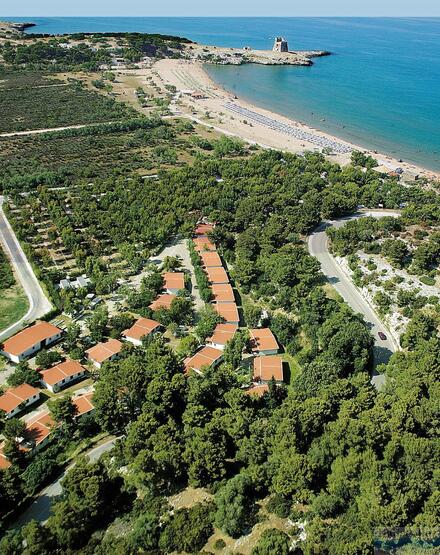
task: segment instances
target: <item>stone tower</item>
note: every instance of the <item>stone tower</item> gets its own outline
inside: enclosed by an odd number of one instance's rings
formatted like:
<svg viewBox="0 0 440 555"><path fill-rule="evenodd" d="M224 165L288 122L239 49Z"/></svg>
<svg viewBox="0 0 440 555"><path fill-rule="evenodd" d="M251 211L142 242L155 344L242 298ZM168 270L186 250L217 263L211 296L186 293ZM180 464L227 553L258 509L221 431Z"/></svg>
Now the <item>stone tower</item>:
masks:
<svg viewBox="0 0 440 555"><path fill-rule="evenodd" d="M282 37L276 37L273 48L274 53L275 52L288 52L288 42Z"/></svg>

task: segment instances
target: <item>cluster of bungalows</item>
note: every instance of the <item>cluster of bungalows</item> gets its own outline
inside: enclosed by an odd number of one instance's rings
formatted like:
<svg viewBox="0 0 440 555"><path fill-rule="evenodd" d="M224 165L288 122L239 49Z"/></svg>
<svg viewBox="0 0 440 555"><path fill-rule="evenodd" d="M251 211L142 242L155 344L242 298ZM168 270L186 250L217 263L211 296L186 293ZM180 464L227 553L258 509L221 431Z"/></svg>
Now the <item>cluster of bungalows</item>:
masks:
<svg viewBox="0 0 440 555"><path fill-rule="evenodd" d="M269 391L269 382L274 380L276 384L281 384L284 380L282 356L278 356L279 348L277 341L272 332L269 328L250 329L250 342L252 351L254 355L253 364L253 385L247 390L247 394L260 396Z"/></svg>
<svg viewBox="0 0 440 555"><path fill-rule="evenodd" d="M61 339L63 331L49 322L40 321L18 333L4 342L0 352L7 358L16 364L35 355L42 349L50 346ZM77 362L72 360L67 360L40 372L41 380L41 385L53 393L57 392L74 382L86 377L87 370ZM14 416L23 408L38 400L30 389L8 390L0 399L0 406L3 402L5 407L14 407L14 399L24 396L22 401L12 410ZM7 414L12 411L6 410Z"/></svg>
<svg viewBox="0 0 440 555"><path fill-rule="evenodd" d="M149 306L151 310L155 311L162 308L168 310L171 308L171 304L176 297L178 292L185 288L185 276L183 272L166 272L163 274L164 284L164 292L159 295ZM135 321L131 327L122 332L122 338L126 341L136 346L141 346L144 338L148 337L152 337L163 331L162 325L158 322L152 319L142 317ZM104 363L117 359L123 347L123 343L117 339L111 339L99 343L86 351L86 356L97 368L101 368Z"/></svg>
<svg viewBox="0 0 440 555"><path fill-rule="evenodd" d="M203 223L198 225L194 233L193 244L200 257L201 262L210 284L212 295L212 304L217 313L223 318L224 322L217 325L211 337L207 338L206 343L196 354L185 361L186 371L192 370L201 375L203 367L214 367L221 362L226 345L234 336L239 326L239 315L232 286L227 273L214 243L209 239L208 235L214 228L213 224ZM253 371L252 386L247 390L248 394L261 396L269 390L269 384L273 379L278 385L284 381L282 356L278 356L279 346L275 337L269 328L250 329L250 342L253 355Z"/></svg>
<svg viewBox="0 0 440 555"><path fill-rule="evenodd" d="M212 224L202 223L195 228L193 242L194 248L200 257L201 263L210 284L212 296L212 306L225 322L217 325L212 336L207 339L205 346L192 357L185 360L185 368L187 372L192 370L201 375L203 367L214 367L222 361L224 347L234 336L238 328L240 319L233 290L229 278L215 245L209 238L207 234L215 228Z"/></svg>
<svg viewBox="0 0 440 555"><path fill-rule="evenodd" d="M48 410L44 410L29 418L25 423L26 428L25 433L19 444L19 448L32 456L46 446L50 438L50 434L57 426L57 424ZM87 414L92 414L95 410L92 400L93 392L88 392L72 398L72 403L75 409L74 419L77 421Z"/></svg>
<svg viewBox="0 0 440 555"><path fill-rule="evenodd" d="M110 362L118 358L123 348L123 343L117 339L109 339L99 343L87 350L85 354L87 358L96 368L100 369L105 362ZM160 323L154 320L146 318L138 318L131 327L122 332L122 336L124 340L136 346L142 346L142 340L146 337L152 337L162 331L162 327Z"/></svg>
<svg viewBox="0 0 440 555"><path fill-rule="evenodd" d="M161 294L148 306L153 312L162 309L169 310L173 301L176 297L178 292L185 289L185 274L182 272L166 272L163 274L164 284L164 293Z"/></svg>
<svg viewBox="0 0 440 555"><path fill-rule="evenodd" d="M25 432L23 438L17 438L19 442L19 449L30 456L32 456L46 446L50 438L50 433L58 426L49 411L45 409L29 417L25 422ZM78 421L85 415L93 413L95 409L92 400L93 392L81 394L72 399L72 403L75 408L75 412L74 419ZM3 451L4 444L0 444L0 469L10 468L11 464L5 455Z"/></svg>

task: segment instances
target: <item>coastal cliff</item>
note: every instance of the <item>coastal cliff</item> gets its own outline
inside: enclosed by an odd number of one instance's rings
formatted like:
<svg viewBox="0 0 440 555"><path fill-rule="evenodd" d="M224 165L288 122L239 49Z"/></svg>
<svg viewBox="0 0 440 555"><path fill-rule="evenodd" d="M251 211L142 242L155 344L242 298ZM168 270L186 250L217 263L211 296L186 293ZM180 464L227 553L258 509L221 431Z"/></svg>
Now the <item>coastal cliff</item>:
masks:
<svg viewBox="0 0 440 555"><path fill-rule="evenodd" d="M36 23L26 22L4 22L0 21L0 36L5 37L17 38L19 36L28 28L36 26Z"/></svg>
<svg viewBox="0 0 440 555"><path fill-rule="evenodd" d="M300 51L278 52L270 50L258 50L245 47L241 49L237 48L225 48L213 46L207 46L194 43L189 45L185 49L185 55L193 60L205 63L210 63L220 65L239 65L252 63L264 65L288 65L309 66L313 65L313 58L321 57L331 55L329 51Z"/></svg>

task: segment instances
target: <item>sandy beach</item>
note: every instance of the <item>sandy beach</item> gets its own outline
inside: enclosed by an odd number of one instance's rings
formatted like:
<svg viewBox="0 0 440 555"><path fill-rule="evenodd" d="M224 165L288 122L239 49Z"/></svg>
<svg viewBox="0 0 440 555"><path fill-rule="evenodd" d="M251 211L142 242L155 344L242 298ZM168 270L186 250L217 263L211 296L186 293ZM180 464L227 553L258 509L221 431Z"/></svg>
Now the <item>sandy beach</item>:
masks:
<svg viewBox="0 0 440 555"><path fill-rule="evenodd" d="M343 165L349 163L351 150L359 150L370 154L378 160L379 166L383 166L391 171L401 167L408 176L417 175L431 179L440 179L440 174L417 166L407 162L401 162L385 154L377 153L320 131L302 123L253 105L241 98L236 97L213 81L204 69L201 63L186 60L164 59L154 64L152 74L157 86L174 85L178 91L171 106L172 111L176 114L187 116L200 123L211 126L222 132L262 146L300 154L306 151L322 151L323 147L332 152L328 158ZM196 99L191 93L195 92L199 93Z"/></svg>

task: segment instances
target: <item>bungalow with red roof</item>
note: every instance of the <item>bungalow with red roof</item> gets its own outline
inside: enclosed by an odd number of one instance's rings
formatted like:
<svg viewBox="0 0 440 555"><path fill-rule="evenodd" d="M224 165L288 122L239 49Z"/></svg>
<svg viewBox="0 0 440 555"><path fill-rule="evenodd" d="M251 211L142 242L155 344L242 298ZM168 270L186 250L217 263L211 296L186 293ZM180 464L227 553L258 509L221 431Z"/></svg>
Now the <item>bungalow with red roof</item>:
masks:
<svg viewBox="0 0 440 555"><path fill-rule="evenodd" d="M40 391L34 387L33 387L25 383L18 386L7 390L4 394L0 396L0 410L4 410L6 419L8 419L15 416L26 408L39 400L40 396Z"/></svg>
<svg viewBox="0 0 440 555"><path fill-rule="evenodd" d="M101 367L104 362L111 361L115 360L118 356L122 348L122 343L117 339L109 339L108 341L99 343L93 347L89 348L85 353L87 357L97 368L101 368Z"/></svg>
<svg viewBox="0 0 440 555"><path fill-rule="evenodd" d="M142 338L143 338L152 334L156 334L161 328L161 324L155 320L144 318L140 318L134 323L132 327L122 332L123 337L128 341L137 346L142 345Z"/></svg>
<svg viewBox="0 0 440 555"><path fill-rule="evenodd" d="M284 379L283 370L283 362L281 356L263 356L261 357L256 357L253 362L253 378L255 382L269 383L274 378L277 383L282 383Z"/></svg>
<svg viewBox="0 0 440 555"><path fill-rule="evenodd" d="M217 250L215 244L206 237L200 236L201 237L196 237L193 241L195 251L200 253L204 251L213 251Z"/></svg>
<svg viewBox="0 0 440 555"><path fill-rule="evenodd" d="M64 362L56 365L46 370L40 371L41 379L41 384L54 394L70 384L74 381L84 378L87 370L76 361L71 360L67 360Z"/></svg>
<svg viewBox="0 0 440 555"><path fill-rule="evenodd" d="M44 411L39 413L27 421L26 422L26 428L25 437L19 447L25 451L31 451L32 454L38 451L46 445L49 439L52 429L57 425L49 411Z"/></svg>
<svg viewBox="0 0 440 555"><path fill-rule="evenodd" d="M257 329L250 329L250 339L251 347L253 352L259 355L273 355L277 354L279 350L279 346L275 337L272 332L269 328L261 328Z"/></svg>
<svg viewBox="0 0 440 555"><path fill-rule="evenodd" d="M158 310L162 308L168 310L172 307L171 306L172 301L176 298L176 295L172 294L162 294L158 296L156 300L152 302L149 306L150 309L154 311Z"/></svg>
<svg viewBox="0 0 440 555"><path fill-rule="evenodd" d="M75 419L81 418L83 416L87 414L92 414L95 408L92 402L93 392L89 392L78 396L72 399L72 403L75 408Z"/></svg>
<svg viewBox="0 0 440 555"><path fill-rule="evenodd" d="M214 367L220 363L224 353L220 350L209 346L205 346L192 357L188 358L184 361L186 373L193 369L197 374L202 374L202 368L215 366Z"/></svg>
<svg viewBox="0 0 440 555"><path fill-rule="evenodd" d="M3 342L0 353L13 362L18 363L35 354L44 347L48 346L61 338L62 334L61 329L47 322L42 321L21 331L12 337Z"/></svg>
<svg viewBox="0 0 440 555"><path fill-rule="evenodd" d="M205 236L214 229L214 225L209 223L199 223L195 229L194 234L197 236Z"/></svg>
<svg viewBox="0 0 440 555"><path fill-rule="evenodd" d="M164 288L167 294L176 295L180 290L185 289L185 274L182 272L167 272L163 274L164 284Z"/></svg>
<svg viewBox="0 0 440 555"><path fill-rule="evenodd" d="M5 470L11 466L11 464L10 462L4 453L4 442L0 444L0 470Z"/></svg>
<svg viewBox="0 0 440 555"><path fill-rule="evenodd" d="M234 325L238 327L240 320L238 309L236 303L216 303L212 306L218 314L224 319L226 323Z"/></svg>
<svg viewBox="0 0 440 555"><path fill-rule="evenodd" d="M215 268L209 267L205 268L205 272L210 283L211 284L229 284L229 279L227 274L223 267L217 267Z"/></svg>
<svg viewBox="0 0 440 555"><path fill-rule="evenodd" d="M265 383L263 384L254 385L245 391L246 395L262 397L265 393L269 392L269 388L268 384Z"/></svg>
<svg viewBox="0 0 440 555"><path fill-rule="evenodd" d="M216 251L203 251L199 253L202 263L205 268L222 268L223 264L219 255Z"/></svg>
<svg viewBox="0 0 440 555"><path fill-rule="evenodd" d="M216 284L212 285L212 292L213 302L220 303L228 303L235 302L234 292L230 284Z"/></svg>
<svg viewBox="0 0 440 555"><path fill-rule="evenodd" d="M215 329L212 336L206 339L207 345L213 347L217 349L224 350L225 346L234 336L237 330L237 326L230 324L218 324Z"/></svg>

